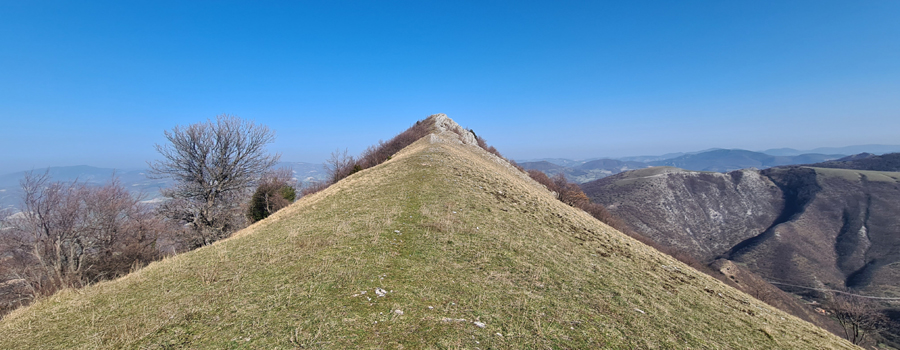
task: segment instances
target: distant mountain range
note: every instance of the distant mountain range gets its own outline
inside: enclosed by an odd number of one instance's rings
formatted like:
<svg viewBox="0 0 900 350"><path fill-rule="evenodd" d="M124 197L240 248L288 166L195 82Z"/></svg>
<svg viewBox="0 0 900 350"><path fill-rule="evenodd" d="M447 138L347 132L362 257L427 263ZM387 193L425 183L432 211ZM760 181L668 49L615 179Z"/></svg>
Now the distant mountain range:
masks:
<svg viewBox="0 0 900 350"><path fill-rule="evenodd" d="M682 153L672 153L656 156L640 156L616 158L592 158L584 160L573 160L561 158L548 158L519 161L519 165L526 169L540 170L552 176L562 172L571 182L584 183L626 171L658 166L670 166L695 171L726 172L741 169L751 168L764 169L778 166L808 164L839 160L847 155L865 152L872 155L894 152L900 152L900 145L859 145L845 147L819 148L808 151L802 151L786 148L768 150L760 152L738 149L710 149L698 152Z"/></svg>
<svg viewBox="0 0 900 350"><path fill-rule="evenodd" d="M890 145L871 144L867 145L857 145L842 147L822 147L810 150L798 150L789 148L769 149L760 152L763 153L778 156L790 156L813 153L824 154L840 154L849 155L863 153L883 154L888 153L900 152L900 145Z"/></svg>

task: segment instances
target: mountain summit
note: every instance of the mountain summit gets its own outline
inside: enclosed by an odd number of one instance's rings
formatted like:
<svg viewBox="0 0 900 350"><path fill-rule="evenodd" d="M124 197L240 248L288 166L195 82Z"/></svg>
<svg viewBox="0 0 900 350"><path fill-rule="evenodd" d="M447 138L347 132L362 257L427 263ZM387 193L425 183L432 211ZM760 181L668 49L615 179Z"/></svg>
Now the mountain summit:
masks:
<svg viewBox="0 0 900 350"><path fill-rule="evenodd" d="M855 347L846 341L765 304L640 243L556 199L554 195L502 159L479 148L474 134L443 115L434 115L434 132L400 151L383 164L356 173L216 244L154 263L123 278L77 290L67 290L7 316L0 327L0 348L516 348L590 348L847 349Z"/></svg>

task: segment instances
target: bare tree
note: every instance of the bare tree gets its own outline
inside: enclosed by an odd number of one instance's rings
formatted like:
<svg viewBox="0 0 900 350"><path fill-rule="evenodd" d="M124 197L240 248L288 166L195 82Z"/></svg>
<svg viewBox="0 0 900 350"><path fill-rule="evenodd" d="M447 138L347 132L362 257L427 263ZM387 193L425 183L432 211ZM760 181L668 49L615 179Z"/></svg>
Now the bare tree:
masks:
<svg viewBox="0 0 900 350"><path fill-rule="evenodd" d="M879 332L887 328L889 324L888 318L881 312L872 300L862 297L854 295L841 293L832 295L832 299L828 305L832 313L844 330L846 338L854 344L861 344L866 338Z"/></svg>
<svg viewBox="0 0 900 350"><path fill-rule="evenodd" d="M330 158L326 161L324 166L326 171L328 174L330 182L334 183L348 176L353 172L356 162L353 156L348 155L348 151L346 148L342 151L339 149L333 152L332 151Z"/></svg>
<svg viewBox="0 0 900 350"><path fill-rule="evenodd" d="M274 141L275 135L268 127L227 115L219 115L216 119L183 127L178 126L164 133L170 144L156 146L157 151L163 156L163 160L150 163L151 176L155 178L173 178L176 185L161 192L170 200L160 206L162 213L171 219L189 225L193 234L187 243L191 248L202 246L226 237L244 225L246 221L240 206L245 203L251 189L260 176L278 161L279 155L268 155L265 146Z"/></svg>

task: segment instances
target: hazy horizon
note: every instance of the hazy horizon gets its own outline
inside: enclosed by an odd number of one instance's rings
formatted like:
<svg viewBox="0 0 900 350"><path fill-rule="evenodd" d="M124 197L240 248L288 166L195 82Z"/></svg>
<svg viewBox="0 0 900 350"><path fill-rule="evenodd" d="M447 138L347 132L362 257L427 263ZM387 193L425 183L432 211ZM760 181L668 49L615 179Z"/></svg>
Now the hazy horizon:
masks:
<svg viewBox="0 0 900 350"><path fill-rule="evenodd" d="M697 151L712 148L759 150L778 148L808 149L867 144L900 144L900 39L900 1L873 1L862 3L823 1L728 3L714 1L602 3L516 2L454 2L449 4L360 2L348 7L332 3L128 3L102 1L82 3L58 2L7 2L0 5L0 116L4 131L0 141L0 170L4 173L49 166L84 165L140 169L156 157L153 145L164 142L163 131L228 113L265 124L277 132L277 141L269 148L287 161L319 163L335 150L347 148L354 155L433 113L441 113L474 130L510 159L620 157Z"/></svg>
<svg viewBox="0 0 900 350"><path fill-rule="evenodd" d="M532 161L546 159L564 159L574 161L582 161L596 159L616 159L633 157L652 156L662 156L668 154L672 154L681 153L685 154L696 153L725 148L713 147L707 149L675 151L655 154L633 154L618 156L608 156L602 155L583 157L569 157L565 156L555 157L532 157L508 158L517 161ZM121 171L137 171L146 170L148 166L125 166L113 164L109 165L104 165L81 163L73 164L56 164L19 169L7 170L0 168L0 175L7 175L24 171L39 170L50 168L59 168L85 166L96 168L109 169L113 169ZM817 147L813 149L794 149L803 153L811 152L821 148L836 148L874 146L886 146L898 149L900 152L900 144L896 145L884 145L872 144L870 145L848 145L837 147ZM282 159L278 162L283 163L291 163L324 164L324 160L316 161ZM752 150L733 148L730 150L743 150L763 153L767 151L781 149L783 148L771 148ZM849 153L845 152L840 154L850 155L855 153Z"/></svg>

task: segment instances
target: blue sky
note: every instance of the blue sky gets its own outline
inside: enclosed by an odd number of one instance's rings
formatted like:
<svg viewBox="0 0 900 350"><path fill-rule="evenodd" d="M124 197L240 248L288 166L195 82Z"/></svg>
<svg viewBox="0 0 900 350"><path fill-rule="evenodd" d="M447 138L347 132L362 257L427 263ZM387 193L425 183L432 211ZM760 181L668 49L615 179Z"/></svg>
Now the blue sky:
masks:
<svg viewBox="0 0 900 350"><path fill-rule="evenodd" d="M0 172L56 165L86 164L105 167L140 167L156 156L152 145L164 142L162 131L226 113L257 121L276 130L278 138L270 149L287 161L320 162L338 147L357 153L380 139L387 139L425 116L440 112L473 129L510 158L624 156L698 150L715 147L759 150L778 147L809 148L873 143L900 144L900 5L899 1L812 1L458 1L444 2L344 1L240 2L218 1L0 1Z"/></svg>

